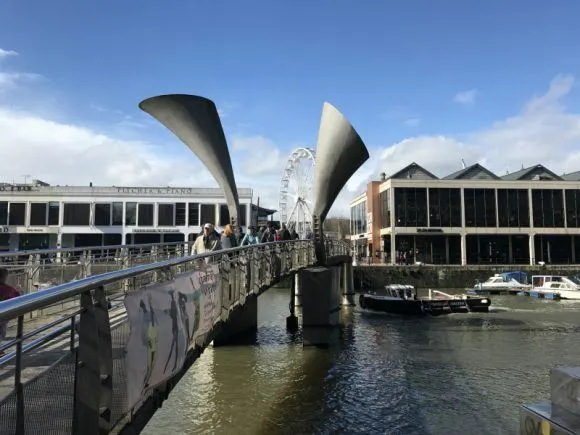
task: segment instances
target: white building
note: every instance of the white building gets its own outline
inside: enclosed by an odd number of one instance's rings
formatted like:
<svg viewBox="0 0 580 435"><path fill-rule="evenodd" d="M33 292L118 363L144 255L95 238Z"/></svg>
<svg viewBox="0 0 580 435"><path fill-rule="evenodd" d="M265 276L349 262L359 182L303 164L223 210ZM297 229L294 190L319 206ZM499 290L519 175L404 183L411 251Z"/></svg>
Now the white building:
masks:
<svg viewBox="0 0 580 435"><path fill-rule="evenodd" d="M200 232L204 223L212 223L219 228L229 223L229 212L221 189L215 188L130 187L52 186L34 179L31 184L0 184L0 250L24 250L131 244L171 242L191 240ZM238 192L240 205L239 223L243 228L250 224L256 224L258 215L262 218L275 212L252 205L253 193L250 188L239 188Z"/></svg>

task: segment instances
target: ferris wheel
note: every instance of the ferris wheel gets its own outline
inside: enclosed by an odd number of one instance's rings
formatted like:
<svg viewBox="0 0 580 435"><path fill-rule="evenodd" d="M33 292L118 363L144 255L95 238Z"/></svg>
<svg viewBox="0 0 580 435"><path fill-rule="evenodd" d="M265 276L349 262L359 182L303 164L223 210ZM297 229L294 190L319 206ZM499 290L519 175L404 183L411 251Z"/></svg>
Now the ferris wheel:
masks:
<svg viewBox="0 0 580 435"><path fill-rule="evenodd" d="M308 232L312 232L312 191L314 178L315 150L308 148L297 148L291 154L282 175L280 190L279 206L280 222L286 224L289 229L294 228L301 238L304 238Z"/></svg>

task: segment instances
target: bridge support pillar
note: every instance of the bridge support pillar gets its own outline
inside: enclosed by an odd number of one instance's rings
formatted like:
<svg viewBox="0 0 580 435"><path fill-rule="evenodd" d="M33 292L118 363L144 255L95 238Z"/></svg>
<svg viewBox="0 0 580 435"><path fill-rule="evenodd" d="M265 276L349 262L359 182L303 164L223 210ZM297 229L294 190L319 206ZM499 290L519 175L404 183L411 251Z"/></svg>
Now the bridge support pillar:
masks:
<svg viewBox="0 0 580 435"><path fill-rule="evenodd" d="M258 296L252 296L246 298L244 305L234 310L230 315L229 320L223 325L222 329L214 339L213 343L213 347L245 343L249 338L254 339L254 335L257 330L258 304Z"/></svg>
<svg viewBox="0 0 580 435"><path fill-rule="evenodd" d="M295 276L293 290L295 307L301 307L302 305L302 287L300 283L300 273L297 273L293 276Z"/></svg>
<svg viewBox="0 0 580 435"><path fill-rule="evenodd" d="M303 269L299 274L302 293L303 335L303 346L327 346L337 338L342 300L342 295L340 283L340 265L331 267L318 267Z"/></svg>
<svg viewBox="0 0 580 435"><path fill-rule="evenodd" d="M291 276L290 287L290 315L286 319L286 326L289 332L296 332L298 329L298 318L295 313L296 302L296 298L295 293L298 286L298 274L296 273Z"/></svg>
<svg viewBox="0 0 580 435"><path fill-rule="evenodd" d="M342 304L352 306L356 305L355 302L354 276L353 271L353 267L352 262L345 262L342 266L342 274L343 286L342 284L343 297Z"/></svg>

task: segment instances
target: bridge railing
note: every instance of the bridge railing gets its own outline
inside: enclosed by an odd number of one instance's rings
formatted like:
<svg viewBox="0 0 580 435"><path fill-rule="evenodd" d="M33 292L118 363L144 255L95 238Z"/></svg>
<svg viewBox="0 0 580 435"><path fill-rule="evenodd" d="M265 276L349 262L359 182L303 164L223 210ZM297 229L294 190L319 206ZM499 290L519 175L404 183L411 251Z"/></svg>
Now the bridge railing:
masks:
<svg viewBox="0 0 580 435"><path fill-rule="evenodd" d="M257 295L285 276L316 263L313 241L298 240L255 245L172 259L88 277L6 301L0 303L0 324L8 323L8 341L0 344L0 397L0 434L49 433L95 434L118 431L134 418L143 404L167 394L175 380L190 366L234 310L245 303L246 298ZM54 304L70 302L75 308L55 319L48 316L40 316L36 322L23 322L28 314ZM350 248L336 241L328 241L327 256L345 256Z"/></svg>
<svg viewBox="0 0 580 435"><path fill-rule="evenodd" d="M176 242L172 243L102 246L4 252L0 253L0 266L9 270L11 283L24 293L28 293L89 276L163 260L188 255L190 247L189 242Z"/></svg>

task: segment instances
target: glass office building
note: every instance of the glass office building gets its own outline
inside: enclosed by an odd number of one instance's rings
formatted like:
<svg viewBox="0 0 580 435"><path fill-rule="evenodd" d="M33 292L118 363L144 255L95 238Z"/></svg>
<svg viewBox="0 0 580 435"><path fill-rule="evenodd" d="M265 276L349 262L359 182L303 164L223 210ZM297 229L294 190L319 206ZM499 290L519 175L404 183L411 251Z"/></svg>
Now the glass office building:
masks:
<svg viewBox="0 0 580 435"><path fill-rule="evenodd" d="M564 175L557 175L541 164L500 176L477 164L462 169L443 178L439 178L415 162L389 177L382 174L381 180L370 182L366 192L351 201L351 238L360 255L372 256L374 262L384 262L392 264L406 264L420 262L427 264L534 264L541 262L556 264L573 264L580 261L580 171Z"/></svg>

